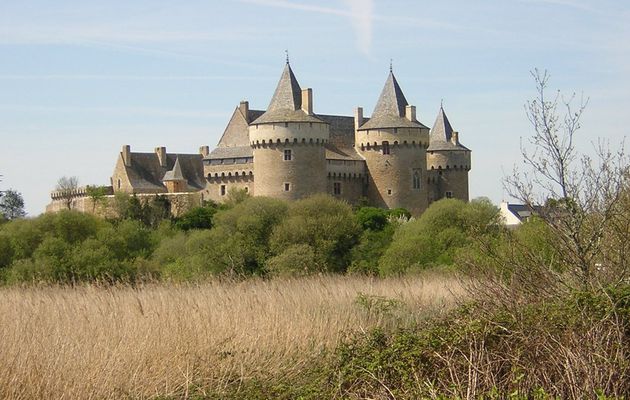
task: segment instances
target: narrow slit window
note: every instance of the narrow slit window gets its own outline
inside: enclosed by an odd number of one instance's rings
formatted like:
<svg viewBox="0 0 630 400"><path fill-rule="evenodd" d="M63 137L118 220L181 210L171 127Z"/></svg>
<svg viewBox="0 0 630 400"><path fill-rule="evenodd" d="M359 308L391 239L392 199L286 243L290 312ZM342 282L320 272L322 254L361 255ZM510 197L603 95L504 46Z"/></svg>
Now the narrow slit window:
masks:
<svg viewBox="0 0 630 400"><path fill-rule="evenodd" d="M284 161L291 161L292 159L292 150L290 149L285 149L284 152Z"/></svg>
<svg viewBox="0 0 630 400"><path fill-rule="evenodd" d="M220 188L220 192L221 196L225 196L226 194L226 185L221 185Z"/></svg>
<svg viewBox="0 0 630 400"><path fill-rule="evenodd" d="M413 174L413 179L412 186L414 190L418 190L421 189L421 173L420 169L414 169Z"/></svg>
<svg viewBox="0 0 630 400"><path fill-rule="evenodd" d="M288 192L289 190L290 192L291 187L290 183L284 183L284 191Z"/></svg>

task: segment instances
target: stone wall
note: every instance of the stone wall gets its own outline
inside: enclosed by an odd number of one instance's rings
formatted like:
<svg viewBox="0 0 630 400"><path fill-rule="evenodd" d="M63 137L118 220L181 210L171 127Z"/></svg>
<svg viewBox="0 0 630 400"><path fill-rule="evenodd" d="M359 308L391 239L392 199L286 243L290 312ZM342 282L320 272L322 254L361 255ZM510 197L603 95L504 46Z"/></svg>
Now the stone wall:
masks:
<svg viewBox="0 0 630 400"><path fill-rule="evenodd" d="M116 200L116 196L112 195L106 195L96 205L90 197L76 197L72 199L71 209L77 211L96 214L102 217L113 218L118 217L115 206ZM190 192L186 193L160 193L159 196L165 196L171 202L171 214L176 217L181 215L190 209L201 205L203 200L203 192ZM65 201L61 199L55 199L46 206L46 212L57 212L68 209ZM156 194L136 194L136 197L143 203L155 198Z"/></svg>

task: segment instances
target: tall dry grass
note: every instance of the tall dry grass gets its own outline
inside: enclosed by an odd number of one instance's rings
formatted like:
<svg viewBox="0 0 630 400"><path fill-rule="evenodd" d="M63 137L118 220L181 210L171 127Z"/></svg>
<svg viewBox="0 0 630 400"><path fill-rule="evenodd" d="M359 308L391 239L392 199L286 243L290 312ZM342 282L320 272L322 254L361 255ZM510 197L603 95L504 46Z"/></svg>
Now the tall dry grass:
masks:
<svg viewBox="0 0 630 400"><path fill-rule="evenodd" d="M294 376L335 346L345 334L388 324L402 325L442 311L453 303L453 297L464 293L457 278L437 276L378 280L356 277L320 277L289 280L252 280L241 282L212 282L196 285L149 285L142 287L60 287L2 288L0 294L0 398L21 399L46 398L68 399L81 398L145 398L174 395L184 397L192 385L214 391L233 390L243 381L254 378L260 380ZM381 296L396 300L394 309L379 306L379 299L371 296Z"/></svg>

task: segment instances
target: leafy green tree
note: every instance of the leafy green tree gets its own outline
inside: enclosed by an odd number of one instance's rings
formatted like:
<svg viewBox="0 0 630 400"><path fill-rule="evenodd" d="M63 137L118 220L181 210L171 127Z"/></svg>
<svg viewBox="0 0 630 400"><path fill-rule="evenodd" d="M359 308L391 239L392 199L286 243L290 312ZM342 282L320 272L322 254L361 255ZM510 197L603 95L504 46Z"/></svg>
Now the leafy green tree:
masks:
<svg viewBox="0 0 630 400"><path fill-rule="evenodd" d="M290 204L288 215L274 230L270 243L274 254L279 255L292 245L306 244L312 247L317 257L318 263L324 270L342 272L346 269L350 261L350 250L356 243L361 230L349 204L327 195L316 195L308 198L296 201Z"/></svg>
<svg viewBox="0 0 630 400"><path fill-rule="evenodd" d="M323 270L319 265L317 257L313 248L307 244L296 244L289 247L279 254L267 260L266 268L269 273L275 276L305 276Z"/></svg>
<svg viewBox="0 0 630 400"><path fill-rule="evenodd" d="M394 234L398 226L397 224L388 223L382 230L373 230L369 229L364 231L361 235L358 244L353 247L351 251L351 263L348 269L348 273L356 274L379 275L379 261L391 243Z"/></svg>
<svg viewBox="0 0 630 400"><path fill-rule="evenodd" d="M444 199L434 203L416 220L402 225L395 233L391 244L379 262L380 273L384 275L401 274L413 269L424 269L432 266L445 265L452 265L458 249L467 245L475 236L499 232L499 216L498 209L487 201L475 201L468 203L454 199Z"/></svg>
<svg viewBox="0 0 630 400"><path fill-rule="evenodd" d="M12 189L0 193L0 214L3 219L11 220L19 218L23 218L26 214L24 208L24 201L22 195L18 192Z"/></svg>
<svg viewBox="0 0 630 400"><path fill-rule="evenodd" d="M86 193L90 198L92 202L92 212L94 213L98 204L104 204L105 198L108 192L108 188L104 186L86 186Z"/></svg>
<svg viewBox="0 0 630 400"><path fill-rule="evenodd" d="M0 269L7 267L11 264L14 256L14 252L13 248L11 244L10 237L7 233L0 231Z"/></svg>
<svg viewBox="0 0 630 400"><path fill-rule="evenodd" d="M183 214L183 215L176 219L175 224L178 228L187 231L193 229L211 229L214 224L214 216L218 210L216 203L210 203L200 207L196 207Z"/></svg>
<svg viewBox="0 0 630 400"><path fill-rule="evenodd" d="M389 211L384 209L375 207L360 207L356 212L356 217L359 223L363 229L369 229L373 231L378 231L383 229L388 223Z"/></svg>

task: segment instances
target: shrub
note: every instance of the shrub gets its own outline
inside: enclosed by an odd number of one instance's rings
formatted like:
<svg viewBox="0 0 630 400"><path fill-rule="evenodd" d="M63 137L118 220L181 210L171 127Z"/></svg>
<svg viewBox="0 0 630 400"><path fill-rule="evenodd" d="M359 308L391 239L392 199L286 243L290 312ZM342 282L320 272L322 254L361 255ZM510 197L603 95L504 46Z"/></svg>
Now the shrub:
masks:
<svg viewBox="0 0 630 400"><path fill-rule="evenodd" d="M395 233L391 244L379 262L379 269L382 275L401 274L414 269L423 269L439 265L452 265L458 249L467 245L473 238L482 235L496 235L499 231L498 209L486 201L466 203L460 200L452 199L445 199L434 203L416 220L402 225Z"/></svg>
<svg viewBox="0 0 630 400"><path fill-rule="evenodd" d="M266 267L267 271L273 275L278 276L305 276L321 270L321 268L317 261L316 254L312 247L306 244L297 244L289 247L278 255L267 260Z"/></svg>
<svg viewBox="0 0 630 400"><path fill-rule="evenodd" d="M217 211L216 205L212 204L201 207L196 207L183 214L182 216L176 219L175 224L178 228L187 231L193 229L211 229L213 226L213 218Z"/></svg>
<svg viewBox="0 0 630 400"><path fill-rule="evenodd" d="M317 195L293 202L290 206L287 218L275 228L270 242L272 251L276 254L280 254L288 247L299 244L307 244L312 247L316 254L317 259L323 263L323 267L328 271L344 272L350 261L350 251L356 242L360 232L360 228L353 214L350 206L344 202L327 195Z"/></svg>

